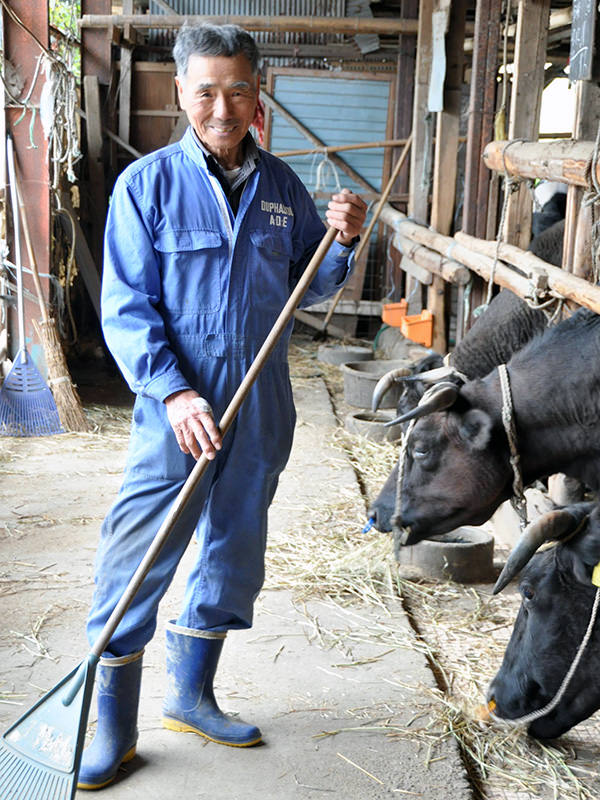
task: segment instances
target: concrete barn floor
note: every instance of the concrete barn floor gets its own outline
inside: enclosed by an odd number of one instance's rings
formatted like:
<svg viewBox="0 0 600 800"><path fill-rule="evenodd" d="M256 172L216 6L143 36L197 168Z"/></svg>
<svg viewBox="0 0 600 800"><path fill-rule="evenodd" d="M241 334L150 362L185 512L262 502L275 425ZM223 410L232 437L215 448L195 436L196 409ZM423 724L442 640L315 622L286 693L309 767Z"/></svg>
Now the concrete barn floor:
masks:
<svg viewBox="0 0 600 800"><path fill-rule="evenodd" d="M425 693L436 683L423 655L415 650L385 647L369 634L385 621L409 638L413 635L399 600L386 608L360 600L342 604L316 597L298 601L298 590L265 588L257 603L254 629L229 635L215 686L223 708L261 726L265 744L247 749L222 747L190 734L177 734L161 728L160 717L164 684L164 622L177 615L187 571L196 553L193 541L161 606L158 631L145 654L137 755L101 797L119 799L276 800L333 797L367 800L371 798L426 798L430 800L466 800L473 797L455 741L449 736L430 753L418 742L388 735L391 726L406 726L427 707ZM97 433L26 439L0 438L0 726L3 730L86 656L84 622L92 591L93 561L100 521L116 494L127 447L125 429L128 407L109 405L90 414L99 426ZM329 444L336 422L323 379L310 377L293 382L299 418L293 453L270 513L271 539L277 542L300 535L302 509L338 504L343 497L361 498L355 473L341 450ZM98 379L94 401L110 390ZM277 576L270 574L266 585L277 585ZM360 528L350 534L360 546ZM89 723L96 721L93 704Z"/></svg>

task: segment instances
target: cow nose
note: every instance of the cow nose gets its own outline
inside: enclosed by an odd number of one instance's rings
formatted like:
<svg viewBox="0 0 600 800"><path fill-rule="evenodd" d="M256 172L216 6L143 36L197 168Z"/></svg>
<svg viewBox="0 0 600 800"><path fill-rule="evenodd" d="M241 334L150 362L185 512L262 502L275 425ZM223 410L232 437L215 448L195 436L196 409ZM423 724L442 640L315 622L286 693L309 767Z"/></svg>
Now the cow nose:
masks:
<svg viewBox="0 0 600 800"><path fill-rule="evenodd" d="M368 517L377 531L384 532L391 532L391 525L390 514L386 513L386 509L382 508L377 505L372 505L368 511Z"/></svg>

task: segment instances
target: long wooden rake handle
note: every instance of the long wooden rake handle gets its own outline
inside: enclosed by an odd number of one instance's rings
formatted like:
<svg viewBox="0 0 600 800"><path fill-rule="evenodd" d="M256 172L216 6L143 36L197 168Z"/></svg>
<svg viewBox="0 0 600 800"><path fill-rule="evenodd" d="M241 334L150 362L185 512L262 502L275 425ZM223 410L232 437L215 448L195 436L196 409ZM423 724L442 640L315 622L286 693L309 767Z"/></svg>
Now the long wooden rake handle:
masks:
<svg viewBox="0 0 600 800"><path fill-rule="evenodd" d="M48 313L45 301L31 239L26 208L24 202L13 152L13 163L12 172L24 236L30 263L31 271L37 295L41 316L44 323L48 322Z"/></svg>
<svg viewBox="0 0 600 800"><path fill-rule="evenodd" d="M156 559L197 486L210 461L203 453L184 484L122 596L92 647L91 654L99 658L106 648L118 625ZM337 233L337 229L329 228L311 259L298 283L276 321L223 415L219 424L223 437L227 432L247 395L271 353L292 317L295 309L301 300L318 270Z"/></svg>
<svg viewBox="0 0 600 800"><path fill-rule="evenodd" d="M412 142L413 135L412 131L405 143L399 159L395 166L392 174L382 194L365 233L362 237L354 257L356 263L367 245L375 225L391 192L391 190L409 153ZM345 287L341 287L333 298L332 303L325 317L323 324L322 331L325 332L339 301L341 298Z"/></svg>

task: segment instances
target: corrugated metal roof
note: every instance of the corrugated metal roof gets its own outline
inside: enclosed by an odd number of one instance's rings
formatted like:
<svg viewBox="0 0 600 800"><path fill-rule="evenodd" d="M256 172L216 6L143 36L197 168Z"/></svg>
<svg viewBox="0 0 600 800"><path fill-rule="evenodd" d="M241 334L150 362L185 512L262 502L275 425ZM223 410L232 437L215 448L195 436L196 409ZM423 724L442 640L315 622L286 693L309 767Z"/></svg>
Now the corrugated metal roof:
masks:
<svg viewBox="0 0 600 800"><path fill-rule="evenodd" d="M168 0L175 13L185 15L223 15L230 14L260 16L276 16L280 15L325 17L330 16L345 16L345 8L346 0ZM317 33L267 32L252 32L258 42L272 42L306 44L324 44L342 39L339 35L330 35ZM174 31L157 31L152 34L154 44L172 45L174 38ZM150 0L150 14L164 13L154 0Z"/></svg>

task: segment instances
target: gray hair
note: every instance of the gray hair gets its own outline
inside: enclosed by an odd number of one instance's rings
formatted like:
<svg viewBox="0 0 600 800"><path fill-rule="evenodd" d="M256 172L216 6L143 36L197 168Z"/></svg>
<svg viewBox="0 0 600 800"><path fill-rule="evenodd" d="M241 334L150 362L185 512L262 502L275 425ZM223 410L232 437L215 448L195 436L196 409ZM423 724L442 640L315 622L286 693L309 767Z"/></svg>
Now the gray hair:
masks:
<svg viewBox="0 0 600 800"><path fill-rule="evenodd" d="M242 27L232 24L216 25L206 23L198 25L190 25L184 24L179 31L173 50L173 55L177 68L177 75L182 79L186 75L190 56L194 55L203 56L219 56L234 57L240 54L244 55L248 60L254 75L258 74L259 60L259 52L255 40Z"/></svg>

